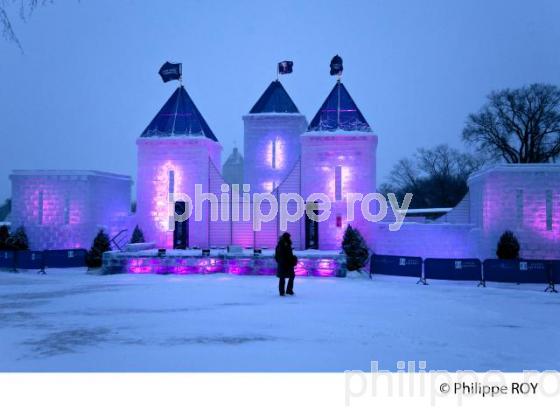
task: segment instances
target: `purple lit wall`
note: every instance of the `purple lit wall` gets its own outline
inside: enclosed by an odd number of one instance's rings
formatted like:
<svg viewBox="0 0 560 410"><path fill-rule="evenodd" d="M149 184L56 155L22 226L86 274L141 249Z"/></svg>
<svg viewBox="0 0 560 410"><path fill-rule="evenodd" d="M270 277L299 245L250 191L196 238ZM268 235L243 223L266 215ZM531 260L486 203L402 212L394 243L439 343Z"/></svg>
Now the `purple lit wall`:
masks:
<svg viewBox="0 0 560 410"><path fill-rule="evenodd" d="M260 114L249 114L244 116L244 183L251 184L251 190L255 192L270 192L281 184L291 171L298 160L300 155L300 146L299 137L307 129L307 122L305 116L297 113L264 113Z"/></svg>
<svg viewBox="0 0 560 410"><path fill-rule="evenodd" d="M381 254L404 255L412 256L450 258L473 257L483 259L496 257L496 249L499 238L505 230L512 230L519 240L521 249L520 257L530 259L560 259L560 174L560 166L552 164L501 164L484 170L472 176L469 180L469 192L460 204L447 215L431 223L404 223L398 232L389 232L388 222L376 224L374 230L374 252Z"/></svg>
<svg viewBox="0 0 560 410"><path fill-rule="evenodd" d="M495 257L496 245L501 234L507 229L513 231L519 239L521 248L521 258L560 258L560 166L553 164L512 164L510 165L499 165L474 175L469 181L471 213L471 221L481 230L477 243L480 257Z"/></svg>
<svg viewBox="0 0 560 410"><path fill-rule="evenodd" d="M319 249L339 249L344 232L348 223L346 212L346 201L348 193L357 193L366 194L376 192L376 158L377 136L370 132L362 132L354 131L350 132L340 131L335 132L319 131L306 133L301 136L302 165L302 193L305 199L312 193L318 192L325 193L331 200L332 205L329 219L319 224ZM373 224L365 220L361 214L358 202L355 208L355 220L350 224L358 228L371 247L373 243L372 229ZM372 203L371 213L376 213Z"/></svg>
<svg viewBox="0 0 560 410"><path fill-rule="evenodd" d="M194 274L228 273L235 275L251 275L272 276L277 274L277 264L272 256L256 256L240 255L234 256L222 254L205 257L181 254L180 252L160 257L148 254L139 254L123 252L109 252L104 255L103 268L106 273L160 274L177 274L181 275ZM325 255L307 256L299 255L298 263L295 269L296 276L313 276L322 277L345 276L343 255L329 256Z"/></svg>
<svg viewBox="0 0 560 410"><path fill-rule="evenodd" d="M12 184L12 207L11 222L14 229L20 225L24 226L28 235L31 249L37 250L50 249L89 248L98 229L103 226L110 235L114 235L121 229L129 228L132 222L130 211L130 203L131 179L126 176L94 171L69 171L35 170L33 171L14 171L10 177Z"/></svg>
<svg viewBox="0 0 560 410"><path fill-rule="evenodd" d="M160 138L141 138L137 139L138 153L137 212L138 222L145 235L147 241L154 241L158 247L172 248L173 232L169 229L169 217L174 212L168 201L170 189L177 193L184 193L194 199L195 184L202 184L202 192L209 192L210 169L213 164L220 164L221 145L207 138L201 137L164 137ZM189 225L189 246L209 247L208 227L208 220L196 222L193 218L188 221ZM203 208L203 214L207 215L208 205L206 201Z"/></svg>
<svg viewBox="0 0 560 410"><path fill-rule="evenodd" d="M404 223L399 231L389 231L389 222L375 223L373 232L374 240L374 252L378 254L391 255L416 256L424 258L468 258L477 257L475 244L478 236L472 225L468 224L428 223Z"/></svg>

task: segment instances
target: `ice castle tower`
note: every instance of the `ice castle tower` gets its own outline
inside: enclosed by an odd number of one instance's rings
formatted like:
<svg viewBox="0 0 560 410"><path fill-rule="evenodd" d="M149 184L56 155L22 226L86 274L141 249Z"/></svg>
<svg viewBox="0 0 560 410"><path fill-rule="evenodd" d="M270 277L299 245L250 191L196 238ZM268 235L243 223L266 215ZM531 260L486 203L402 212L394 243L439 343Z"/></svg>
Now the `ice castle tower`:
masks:
<svg viewBox="0 0 560 410"><path fill-rule="evenodd" d="M376 192L376 152L378 139L343 84L339 79L311 122L307 131L301 137L302 195L306 198L312 193L324 193L330 198L332 206L329 219L319 224L319 249L339 249L345 228L348 224L346 202L348 192L366 194ZM358 228L368 243L372 243L372 224L367 222L358 208L359 202L355 210L355 220L349 224ZM372 202L371 212L376 213Z"/></svg>
<svg viewBox="0 0 560 410"><path fill-rule="evenodd" d="M280 185L296 164L300 155L300 146L299 137L307 129L307 120L299 111L279 80L275 80L268 87L252 108L249 113L243 117L244 123L244 151L245 155L244 170L244 183L250 184L252 192L270 192Z"/></svg>
<svg viewBox="0 0 560 410"><path fill-rule="evenodd" d="M158 247L177 247L192 246L205 247L209 245L209 226L207 220L197 221L191 218L173 231L169 230L169 210L175 206L184 207L190 205L183 203L172 204L169 200L169 193L184 193L194 198L195 184L201 184L203 192L209 192L210 173L220 168L221 145L183 86L181 85L174 92L137 140L138 156L137 199L137 219L141 225L147 241L154 241ZM205 203L201 212L206 216L208 204ZM182 209L176 212L182 214Z"/></svg>

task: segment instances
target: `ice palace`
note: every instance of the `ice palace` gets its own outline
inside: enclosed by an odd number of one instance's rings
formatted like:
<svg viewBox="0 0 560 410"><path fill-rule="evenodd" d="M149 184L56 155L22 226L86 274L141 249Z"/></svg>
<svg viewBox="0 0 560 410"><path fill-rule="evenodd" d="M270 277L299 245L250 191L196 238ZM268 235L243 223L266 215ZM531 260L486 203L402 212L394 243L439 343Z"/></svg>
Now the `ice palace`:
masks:
<svg viewBox="0 0 560 410"><path fill-rule="evenodd" d="M270 192L277 197L283 193L298 193L305 198L314 192L324 193L332 200L331 214L324 222L314 223L305 217L286 225L296 250L314 249L338 252L347 223L346 195L351 192L365 194L375 192L377 187L376 164L378 137L339 78L310 123L300 111L279 80L272 81L244 118L244 154L236 148L221 167L222 146L183 85L179 85L137 139L138 165L136 183L137 211L131 212L132 177L97 171L69 170L14 170L10 177L12 186L11 227L23 225L27 231L31 250L87 248L101 226L112 236L138 225L155 248L222 248L232 245L255 248L273 248L281 232L277 217L263 224L260 231L253 230L251 221L210 221L210 209L206 203L202 211L205 216L200 222L191 218L174 227L170 227L169 193L183 193L193 197L196 183L203 191L220 197L222 184L250 184L251 192ZM361 232L372 251L379 254L445 258L486 258L494 256L497 239L507 229L514 231L521 243L521 256L525 258L559 258L560 251L560 164L501 164L480 170L468 180L469 192L457 206L435 220L407 216L400 230L393 232L389 230L390 216L380 222L369 222L357 211L352 225ZM220 208L234 206L231 201L219 203ZM174 208L184 210L185 203L177 201Z"/></svg>

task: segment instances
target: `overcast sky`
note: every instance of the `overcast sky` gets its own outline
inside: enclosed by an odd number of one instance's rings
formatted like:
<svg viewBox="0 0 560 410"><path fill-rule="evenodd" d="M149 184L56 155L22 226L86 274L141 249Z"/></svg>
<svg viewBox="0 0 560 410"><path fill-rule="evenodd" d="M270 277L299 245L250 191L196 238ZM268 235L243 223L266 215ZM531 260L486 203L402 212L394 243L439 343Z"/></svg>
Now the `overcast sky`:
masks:
<svg viewBox="0 0 560 410"><path fill-rule="evenodd" d="M382 183L397 159L412 154L416 148L446 143L463 148L460 135L467 114L479 109L490 90L541 82L560 84L560 1L473 1L237 1L163 1L55 0L54 4L39 8L26 23L19 20L17 8L9 9L24 52L0 38L0 201L10 195L9 173L13 169L94 169L136 175L136 139L176 87L173 83L163 84L156 72L165 60L182 62L185 86L224 148L222 162L236 143L243 148L243 117L275 76L276 62L286 59L294 60L294 73L281 79L301 112L311 120L335 82L328 72L330 58L337 53L344 57L344 83L379 138L378 156L378 183Z"/></svg>

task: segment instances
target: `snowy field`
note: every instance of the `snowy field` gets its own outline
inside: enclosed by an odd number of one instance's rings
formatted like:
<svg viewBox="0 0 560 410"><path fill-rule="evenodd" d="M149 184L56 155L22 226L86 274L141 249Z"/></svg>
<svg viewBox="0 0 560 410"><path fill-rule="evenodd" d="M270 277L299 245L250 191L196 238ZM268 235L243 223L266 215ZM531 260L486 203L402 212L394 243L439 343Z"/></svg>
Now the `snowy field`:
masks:
<svg viewBox="0 0 560 410"><path fill-rule="evenodd" d="M296 278L295 297L278 297L275 277L240 277L221 274L201 276L116 275L110 276L86 275L84 269L50 270L48 274L0 272L0 371L341 371L349 369L369 370L371 360L379 361L381 369L395 370L398 360L426 360L428 369L452 370L467 369L480 371L494 369L507 371L560 369L559 294L543 293L543 286L491 285L483 290L470 283L433 282L428 286L416 285L414 279L377 276L371 281L334 278Z"/></svg>

